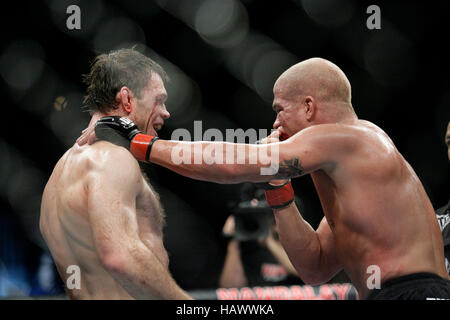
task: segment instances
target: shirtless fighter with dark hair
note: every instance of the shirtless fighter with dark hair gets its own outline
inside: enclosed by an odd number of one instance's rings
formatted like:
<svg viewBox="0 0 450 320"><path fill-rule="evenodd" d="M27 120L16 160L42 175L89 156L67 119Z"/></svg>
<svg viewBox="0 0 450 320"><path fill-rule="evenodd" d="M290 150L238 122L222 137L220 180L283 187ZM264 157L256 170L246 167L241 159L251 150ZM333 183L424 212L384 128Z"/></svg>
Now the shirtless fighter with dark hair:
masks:
<svg viewBox="0 0 450 320"><path fill-rule="evenodd" d="M162 231L164 219L158 197L142 174L138 163L129 151L108 142L102 141L93 145L80 146L76 144L59 160L44 190L41 208L40 228L57 266L60 275L65 283L71 274L66 272L69 266L78 266L80 273L80 288L65 288L70 299L191 299L176 283L168 272L168 256L163 245ZM98 56L85 80L88 86L85 102L92 116L90 124L94 125L98 119L110 115L127 117L136 123L139 130L154 136L169 116L165 106L167 95L163 81L166 76L162 68L152 60L132 49L124 49Z"/></svg>
<svg viewBox="0 0 450 320"><path fill-rule="evenodd" d="M334 64L324 59L313 58L294 65L283 73L275 83L273 108L276 113L274 131L266 141L272 144L244 145L214 142L183 142L158 140L141 134L135 135L112 119L105 118L97 122L95 132L100 139L111 140L111 136L121 133L123 140L122 145L128 147L137 159L160 165L188 177L220 183L262 182L311 174L324 211L325 216L316 231L303 219L293 201L294 194L289 182L266 191L267 201L273 207L281 241L299 275L306 284L320 284L326 282L343 268L363 299L407 299L450 298L450 283L445 269L442 238L432 205L420 181L412 168L402 156L386 133L372 123L357 118L351 103L351 86L345 74ZM246 160L258 158L257 162L199 163L192 160L213 146L221 146L226 160L230 151L237 157L236 148L244 148ZM191 163L176 164L172 159L173 149L181 150L186 145L190 146ZM267 166L274 144L278 147L277 170L270 175L261 175L261 168ZM80 140L81 144L92 138L94 130L91 126ZM371 278L378 269L381 288ZM279 142L278 136L287 136L287 140Z"/></svg>

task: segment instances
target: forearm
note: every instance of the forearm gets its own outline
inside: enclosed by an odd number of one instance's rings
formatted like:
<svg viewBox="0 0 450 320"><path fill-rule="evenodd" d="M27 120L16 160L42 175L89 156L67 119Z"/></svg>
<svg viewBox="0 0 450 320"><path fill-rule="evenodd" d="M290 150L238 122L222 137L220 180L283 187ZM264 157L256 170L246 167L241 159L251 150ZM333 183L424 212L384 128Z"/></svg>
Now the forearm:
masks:
<svg viewBox="0 0 450 320"><path fill-rule="evenodd" d="M171 276L168 270L151 250L141 242L138 242L121 253L122 262L119 267L108 268L110 272L117 281L134 297L138 299L170 299L179 300L192 299L186 292L179 287Z"/></svg>
<svg viewBox="0 0 450 320"><path fill-rule="evenodd" d="M184 142L176 141L158 140L153 144L150 156L150 162L163 166L184 176L199 180L210 181L220 183L240 183L245 181L256 182L265 182L277 177L278 148L273 145L263 145L235 144L224 142Z"/></svg>
<svg viewBox="0 0 450 320"><path fill-rule="evenodd" d="M278 210L274 210L275 219L277 224L280 241L297 272L304 282L308 283L320 273L321 269L321 248L319 239L314 229L301 216L294 202L285 208Z"/></svg>
<svg viewBox="0 0 450 320"><path fill-rule="evenodd" d="M293 275L298 276L298 274L296 270L292 264L286 252L281 244L272 237L269 237L267 240L266 245L269 250L274 256L277 260L287 271L289 273Z"/></svg>

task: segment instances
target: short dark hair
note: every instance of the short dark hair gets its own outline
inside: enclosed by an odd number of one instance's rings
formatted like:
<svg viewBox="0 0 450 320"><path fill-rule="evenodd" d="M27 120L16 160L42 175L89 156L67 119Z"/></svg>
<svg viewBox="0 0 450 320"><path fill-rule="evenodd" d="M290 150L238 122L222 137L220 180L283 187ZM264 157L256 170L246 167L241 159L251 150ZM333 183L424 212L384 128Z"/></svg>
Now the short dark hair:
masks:
<svg viewBox="0 0 450 320"><path fill-rule="evenodd" d="M128 49L121 49L97 56L92 62L90 72L82 76L83 81L87 86L86 96L84 97L83 106L91 115L97 111L104 112L117 108L115 98L117 93L121 87L126 86L135 94L137 98L141 98L141 92L147 85L152 73L158 74L164 82L168 82L168 76L162 67L154 61L133 48Z"/></svg>

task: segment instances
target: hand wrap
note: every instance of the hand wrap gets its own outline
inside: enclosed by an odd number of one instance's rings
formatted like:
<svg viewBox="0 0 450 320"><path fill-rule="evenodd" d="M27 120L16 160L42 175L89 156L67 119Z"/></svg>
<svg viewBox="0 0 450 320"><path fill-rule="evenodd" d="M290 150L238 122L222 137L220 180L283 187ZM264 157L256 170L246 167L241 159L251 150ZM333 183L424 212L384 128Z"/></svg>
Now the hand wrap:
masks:
<svg viewBox="0 0 450 320"><path fill-rule="evenodd" d="M150 151L153 144L159 138L154 136L142 134L135 124L135 123L128 119L128 118L116 116L106 116L97 121L95 128L96 139L108 141L114 144L124 147L129 150L137 160L142 161L149 162Z"/></svg>
<svg viewBox="0 0 450 320"><path fill-rule="evenodd" d="M294 200L294 192L290 180L284 184L279 186L274 186L268 183L257 184L259 187L265 189L265 193L267 202L272 209L281 209L286 207L291 204Z"/></svg>

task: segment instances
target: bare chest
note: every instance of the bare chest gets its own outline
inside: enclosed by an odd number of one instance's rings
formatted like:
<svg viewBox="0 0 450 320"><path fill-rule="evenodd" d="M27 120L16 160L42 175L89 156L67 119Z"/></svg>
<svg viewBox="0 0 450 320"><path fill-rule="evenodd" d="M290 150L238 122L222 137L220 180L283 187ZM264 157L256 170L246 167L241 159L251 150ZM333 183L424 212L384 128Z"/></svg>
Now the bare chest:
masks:
<svg viewBox="0 0 450 320"><path fill-rule="evenodd" d="M143 177L142 180L142 191L136 199L136 211L139 227L140 233L153 233L157 236L161 236L164 223L164 219L163 210L159 200L159 196L158 195L151 186L149 182Z"/></svg>
<svg viewBox="0 0 450 320"><path fill-rule="evenodd" d="M333 230L337 222L335 221L340 219L342 209L340 205L336 190L334 183L329 176L322 171L317 171L311 174L311 176L314 184L321 203L322 208L327 219L328 223Z"/></svg>

